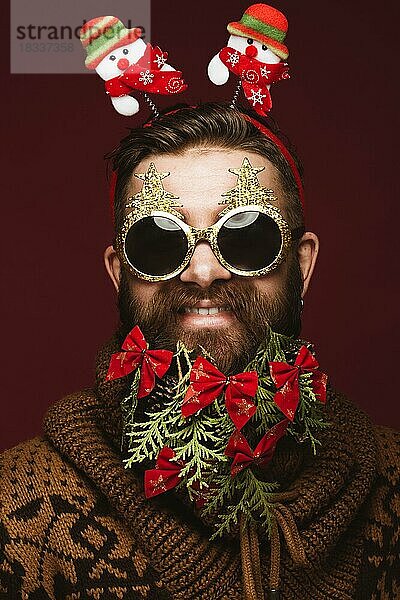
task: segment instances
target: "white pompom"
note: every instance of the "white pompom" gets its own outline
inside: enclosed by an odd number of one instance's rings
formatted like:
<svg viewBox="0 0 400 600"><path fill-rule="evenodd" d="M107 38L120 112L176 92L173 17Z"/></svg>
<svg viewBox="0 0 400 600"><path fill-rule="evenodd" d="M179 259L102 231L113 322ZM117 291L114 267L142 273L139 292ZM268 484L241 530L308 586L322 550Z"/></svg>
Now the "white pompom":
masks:
<svg viewBox="0 0 400 600"><path fill-rule="evenodd" d="M222 62L219 57L219 54L216 54L211 60L208 66L207 73L208 71L208 76L212 83L216 85L223 85L228 81L229 77L229 70Z"/></svg>
<svg viewBox="0 0 400 600"><path fill-rule="evenodd" d="M126 96L114 97L111 98L112 103L116 111L120 114L126 116L131 116L135 114L139 111L139 104L137 100L131 96L125 95Z"/></svg>

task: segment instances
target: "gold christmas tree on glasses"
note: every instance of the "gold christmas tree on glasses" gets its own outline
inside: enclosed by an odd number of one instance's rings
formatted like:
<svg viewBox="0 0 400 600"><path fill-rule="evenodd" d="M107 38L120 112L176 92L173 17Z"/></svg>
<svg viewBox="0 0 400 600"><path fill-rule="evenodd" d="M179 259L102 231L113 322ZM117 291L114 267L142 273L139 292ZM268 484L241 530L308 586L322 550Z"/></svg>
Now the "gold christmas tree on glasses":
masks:
<svg viewBox="0 0 400 600"><path fill-rule="evenodd" d="M165 190L163 185L162 180L169 176L171 172L163 172L159 173L154 163L150 163L149 167L145 173L135 173L134 176L143 181L142 189L136 194L128 198L129 202L125 208L130 208L136 213L150 214L155 211L169 212L182 219L182 216L179 212L174 210L174 207L181 206L171 201L179 199L180 198Z"/></svg>
<svg viewBox="0 0 400 600"><path fill-rule="evenodd" d="M266 167L253 167L247 157L245 157L239 169L229 169L230 172L238 176L237 185L232 189L221 196L228 198L228 205L223 212L244 206L253 205L261 205L266 206L277 199L272 190L261 185L258 179L258 173L264 170ZM227 202L220 202L221 205Z"/></svg>

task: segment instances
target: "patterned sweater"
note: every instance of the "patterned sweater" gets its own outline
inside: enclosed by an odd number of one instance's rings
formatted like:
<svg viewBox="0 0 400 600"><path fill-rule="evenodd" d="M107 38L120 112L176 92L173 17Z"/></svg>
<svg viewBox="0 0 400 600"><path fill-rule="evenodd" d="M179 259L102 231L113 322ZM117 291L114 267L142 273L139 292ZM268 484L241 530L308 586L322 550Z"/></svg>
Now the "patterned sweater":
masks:
<svg viewBox="0 0 400 600"><path fill-rule="evenodd" d="M45 438L36 438L5 452L1 461L0 568L0 598L32 600L134 599L243 600L243 593L239 541L236 537L210 542L210 529L172 492L153 500L145 500L141 474L124 469L119 448L121 382L105 388L103 381L110 350L99 358L97 387L69 397L51 407L45 421ZM299 565L290 550L291 527L282 527L280 562L280 598L284 600L400 600L400 435L391 429L373 426L366 415L341 395L329 388L327 407L332 426L325 431L318 456L302 451L295 459L283 444L278 446L272 465L284 489L295 492L285 505L288 522L295 523L306 561ZM271 553L268 539L260 537L260 556L265 599Z"/></svg>

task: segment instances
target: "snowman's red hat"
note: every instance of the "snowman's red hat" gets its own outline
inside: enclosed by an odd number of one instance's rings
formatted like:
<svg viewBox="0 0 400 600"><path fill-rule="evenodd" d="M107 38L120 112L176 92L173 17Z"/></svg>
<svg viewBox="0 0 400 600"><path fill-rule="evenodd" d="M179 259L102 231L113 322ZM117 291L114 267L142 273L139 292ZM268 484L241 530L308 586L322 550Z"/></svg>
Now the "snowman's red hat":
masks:
<svg viewBox="0 0 400 600"><path fill-rule="evenodd" d="M80 30L80 40L87 53L85 64L88 69L95 69L102 59L115 49L133 42L142 36L142 30L139 28L127 29L117 17L111 16L101 16L93 19L87 22Z"/></svg>
<svg viewBox="0 0 400 600"><path fill-rule="evenodd" d="M254 39L266 45L271 51L285 61L289 54L288 48L283 44L288 28L288 23L286 17L278 10L266 4L254 4L247 9L243 15L241 20L237 22L232 22L228 24L227 29L233 35Z"/></svg>

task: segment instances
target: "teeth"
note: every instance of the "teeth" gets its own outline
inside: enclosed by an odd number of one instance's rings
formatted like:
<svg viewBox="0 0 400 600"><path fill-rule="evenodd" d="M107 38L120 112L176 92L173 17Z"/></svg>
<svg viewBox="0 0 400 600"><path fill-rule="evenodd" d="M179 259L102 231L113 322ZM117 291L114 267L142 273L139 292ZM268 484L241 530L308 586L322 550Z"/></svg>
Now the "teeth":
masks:
<svg viewBox="0 0 400 600"><path fill-rule="evenodd" d="M226 307L215 307L205 308L185 307L184 310L185 313L190 313L204 315L214 315L219 313L220 312L225 311L229 311L230 310Z"/></svg>

